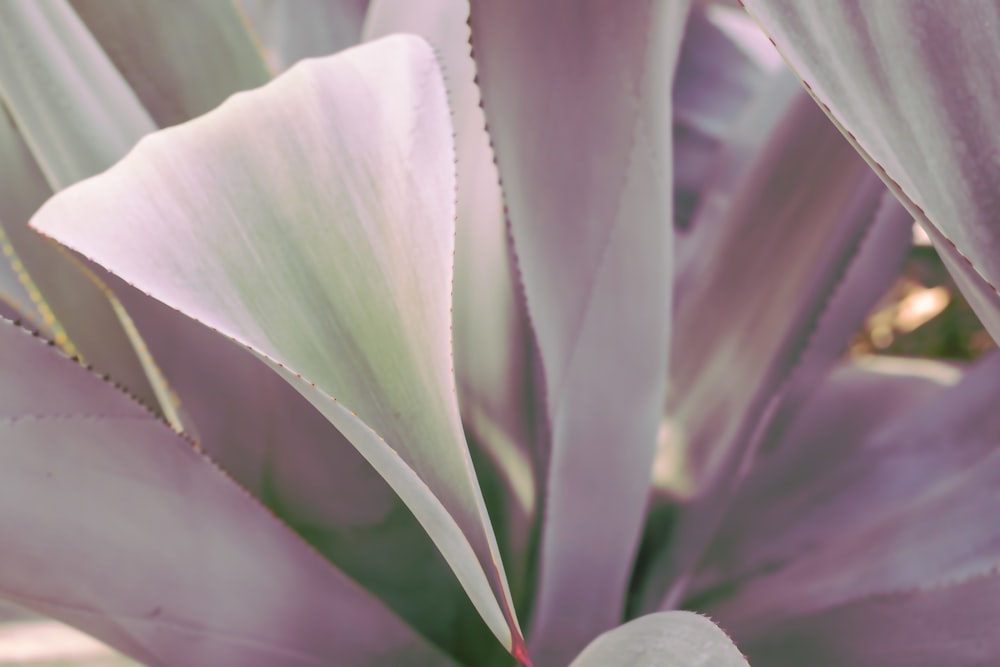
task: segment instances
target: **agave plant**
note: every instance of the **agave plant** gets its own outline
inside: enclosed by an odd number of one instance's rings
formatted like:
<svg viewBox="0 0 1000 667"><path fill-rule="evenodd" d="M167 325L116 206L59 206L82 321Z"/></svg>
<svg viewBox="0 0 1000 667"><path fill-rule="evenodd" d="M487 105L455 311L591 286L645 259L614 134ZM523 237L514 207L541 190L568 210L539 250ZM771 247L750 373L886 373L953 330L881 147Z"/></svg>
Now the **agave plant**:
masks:
<svg viewBox="0 0 1000 667"><path fill-rule="evenodd" d="M146 665L679 665L975 666L1000 661L995 480L999 356L966 367L925 360L842 359L851 336L900 271L918 222L993 337L1000 333L997 139L989 131L997 97L1000 7L988 2L746 0L747 9L673 0L634 1L386 0L300 4L248 0L240 7L217 1L8 0L0 4L0 240L6 260L0 273L0 477L0 599L78 627Z"/></svg>

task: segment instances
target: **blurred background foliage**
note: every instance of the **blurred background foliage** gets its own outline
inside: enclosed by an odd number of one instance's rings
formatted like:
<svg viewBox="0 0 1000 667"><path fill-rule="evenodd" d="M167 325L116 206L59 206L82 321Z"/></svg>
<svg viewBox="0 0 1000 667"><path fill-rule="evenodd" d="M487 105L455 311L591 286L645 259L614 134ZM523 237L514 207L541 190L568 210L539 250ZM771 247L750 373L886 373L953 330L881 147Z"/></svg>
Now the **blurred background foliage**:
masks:
<svg viewBox="0 0 1000 667"><path fill-rule="evenodd" d="M971 362L996 346L944 267L940 258L920 228L915 225L914 242L901 275L868 316L861 331L857 333L851 344L849 355L854 357L872 354L927 357Z"/></svg>

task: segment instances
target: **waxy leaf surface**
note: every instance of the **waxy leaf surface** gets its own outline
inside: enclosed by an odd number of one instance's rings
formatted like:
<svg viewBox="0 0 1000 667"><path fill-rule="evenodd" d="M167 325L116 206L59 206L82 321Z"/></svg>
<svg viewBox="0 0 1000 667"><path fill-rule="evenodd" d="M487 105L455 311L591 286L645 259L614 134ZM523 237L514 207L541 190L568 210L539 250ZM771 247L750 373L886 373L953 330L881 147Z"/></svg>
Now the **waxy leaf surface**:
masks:
<svg viewBox="0 0 1000 667"><path fill-rule="evenodd" d="M191 123L150 135L115 169L55 196L34 219L35 227L88 256L143 291L255 351L335 424L405 501L443 553L492 631L511 650L518 636L493 535L462 432L451 365L450 312L454 217L454 162L446 94L436 62L426 41L399 35L352 49L327 59L305 62L260 90L231 97L221 108Z"/></svg>

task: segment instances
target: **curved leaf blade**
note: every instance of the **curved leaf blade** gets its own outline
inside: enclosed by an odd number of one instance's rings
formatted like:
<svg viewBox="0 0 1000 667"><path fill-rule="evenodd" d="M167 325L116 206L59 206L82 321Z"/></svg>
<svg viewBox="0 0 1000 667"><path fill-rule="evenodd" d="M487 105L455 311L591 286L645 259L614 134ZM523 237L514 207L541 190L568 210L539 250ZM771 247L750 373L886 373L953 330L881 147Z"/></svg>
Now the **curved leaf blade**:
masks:
<svg viewBox="0 0 1000 667"><path fill-rule="evenodd" d="M470 446L481 451L480 462L484 457L502 479L505 495L502 507L507 529L498 537L515 556L507 564L514 588L530 586L532 535L537 526L538 444L540 390L534 386L535 343L515 272L498 176L486 130L469 42L469 4L464 0L437 0L417 4L404 0L374 0L365 21L364 37L370 39L396 32L417 33L429 41L439 57L448 90L455 133L457 168L457 203L453 307L453 345L458 394L463 424L472 436ZM523 594L517 602L525 605L528 596ZM499 517L490 507L494 522Z"/></svg>
<svg viewBox="0 0 1000 667"><path fill-rule="evenodd" d="M257 92L234 95L224 106L194 122L149 136L125 161L103 175L60 193L34 218L33 225L101 263L143 291L249 347L273 367L335 424L400 494L439 547L491 629L509 650L516 645L516 622L496 598L510 600L494 539L462 432L451 369L450 308L454 205L454 168L445 91L431 50L419 37L396 36L301 65Z"/></svg>
<svg viewBox="0 0 1000 667"><path fill-rule="evenodd" d="M266 664L287 665L359 664L380 659L439 666L448 662L375 599L326 562L181 437L134 400L9 322L0 321L0 527L5 537L0 547L0 596L79 626L149 665L215 665Z"/></svg>
<svg viewBox="0 0 1000 667"><path fill-rule="evenodd" d="M491 650L503 654L438 550L399 497L342 434L297 391L257 357L243 347L109 275L111 287L131 313L178 400L189 432L201 450L349 577L383 601L407 623L461 663L473 662Z"/></svg>
<svg viewBox="0 0 1000 667"><path fill-rule="evenodd" d="M912 2L881 2L803 3L792 0L746 0L746 5L818 100L919 222L935 226L975 268L989 286L1000 285L1000 235L996 234L995 217L1000 204L1000 171L995 167L1000 141L991 127L1000 95L997 54L1000 50L1000 38L994 28L1000 20L1000 8L994 3L969 0L943 4L927 0Z"/></svg>

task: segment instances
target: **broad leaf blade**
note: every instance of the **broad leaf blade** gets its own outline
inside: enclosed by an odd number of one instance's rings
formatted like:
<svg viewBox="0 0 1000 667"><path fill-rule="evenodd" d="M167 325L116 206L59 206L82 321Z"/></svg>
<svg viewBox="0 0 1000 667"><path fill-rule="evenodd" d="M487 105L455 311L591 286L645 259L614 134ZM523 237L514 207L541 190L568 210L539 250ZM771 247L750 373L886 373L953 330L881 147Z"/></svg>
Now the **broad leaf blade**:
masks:
<svg viewBox="0 0 1000 667"><path fill-rule="evenodd" d="M545 375L547 414L552 434L545 489L538 599L532 630L534 659L542 664L563 664L597 634L618 623L644 511L655 437L665 392L670 312L672 238L670 89L687 3L639 3L612 7L598 2L474 2L471 7L472 45L487 123L496 154L517 261Z"/></svg>
<svg viewBox="0 0 1000 667"><path fill-rule="evenodd" d="M234 96L216 111L188 124L151 135L123 162L105 174L58 195L36 216L34 224L155 297L254 350L333 422L389 482L429 532L495 634L510 650L515 623L496 600L505 596L503 572L459 422L450 351L450 306L454 205L454 168L445 92L432 52L420 38L399 36L349 50L331 58L305 63L259 91Z"/></svg>
<svg viewBox="0 0 1000 667"><path fill-rule="evenodd" d="M0 596L79 626L150 665L297 665L364 664L373 659L439 666L448 662L361 588L333 568L169 427L126 395L8 322L0 322L0 530L6 536L0 547Z"/></svg>
<svg viewBox="0 0 1000 667"><path fill-rule="evenodd" d="M602 635L596 639L571 663L570 667L604 667L610 665L621 667L655 667L669 665L673 667L749 667L746 659L725 633L706 617L689 612L678 611L656 613L641 617Z"/></svg>
<svg viewBox="0 0 1000 667"><path fill-rule="evenodd" d="M197 0L180 3L139 0L124 2L108 2L101 0L70 0L71 5L157 125L163 127L186 121L211 110L232 93L262 85L271 78L242 18L231 0Z"/></svg>
<svg viewBox="0 0 1000 667"><path fill-rule="evenodd" d="M924 0L912 2L872 2L804 3L793 0L746 0L746 5L814 95L882 176L891 189L921 223L933 225L992 287L1000 283L1000 235L996 234L995 218L1000 202L1000 171L995 167L1000 140L991 127L1000 96L1000 69L998 65L1000 8L995 3L973 0L945 3Z"/></svg>

